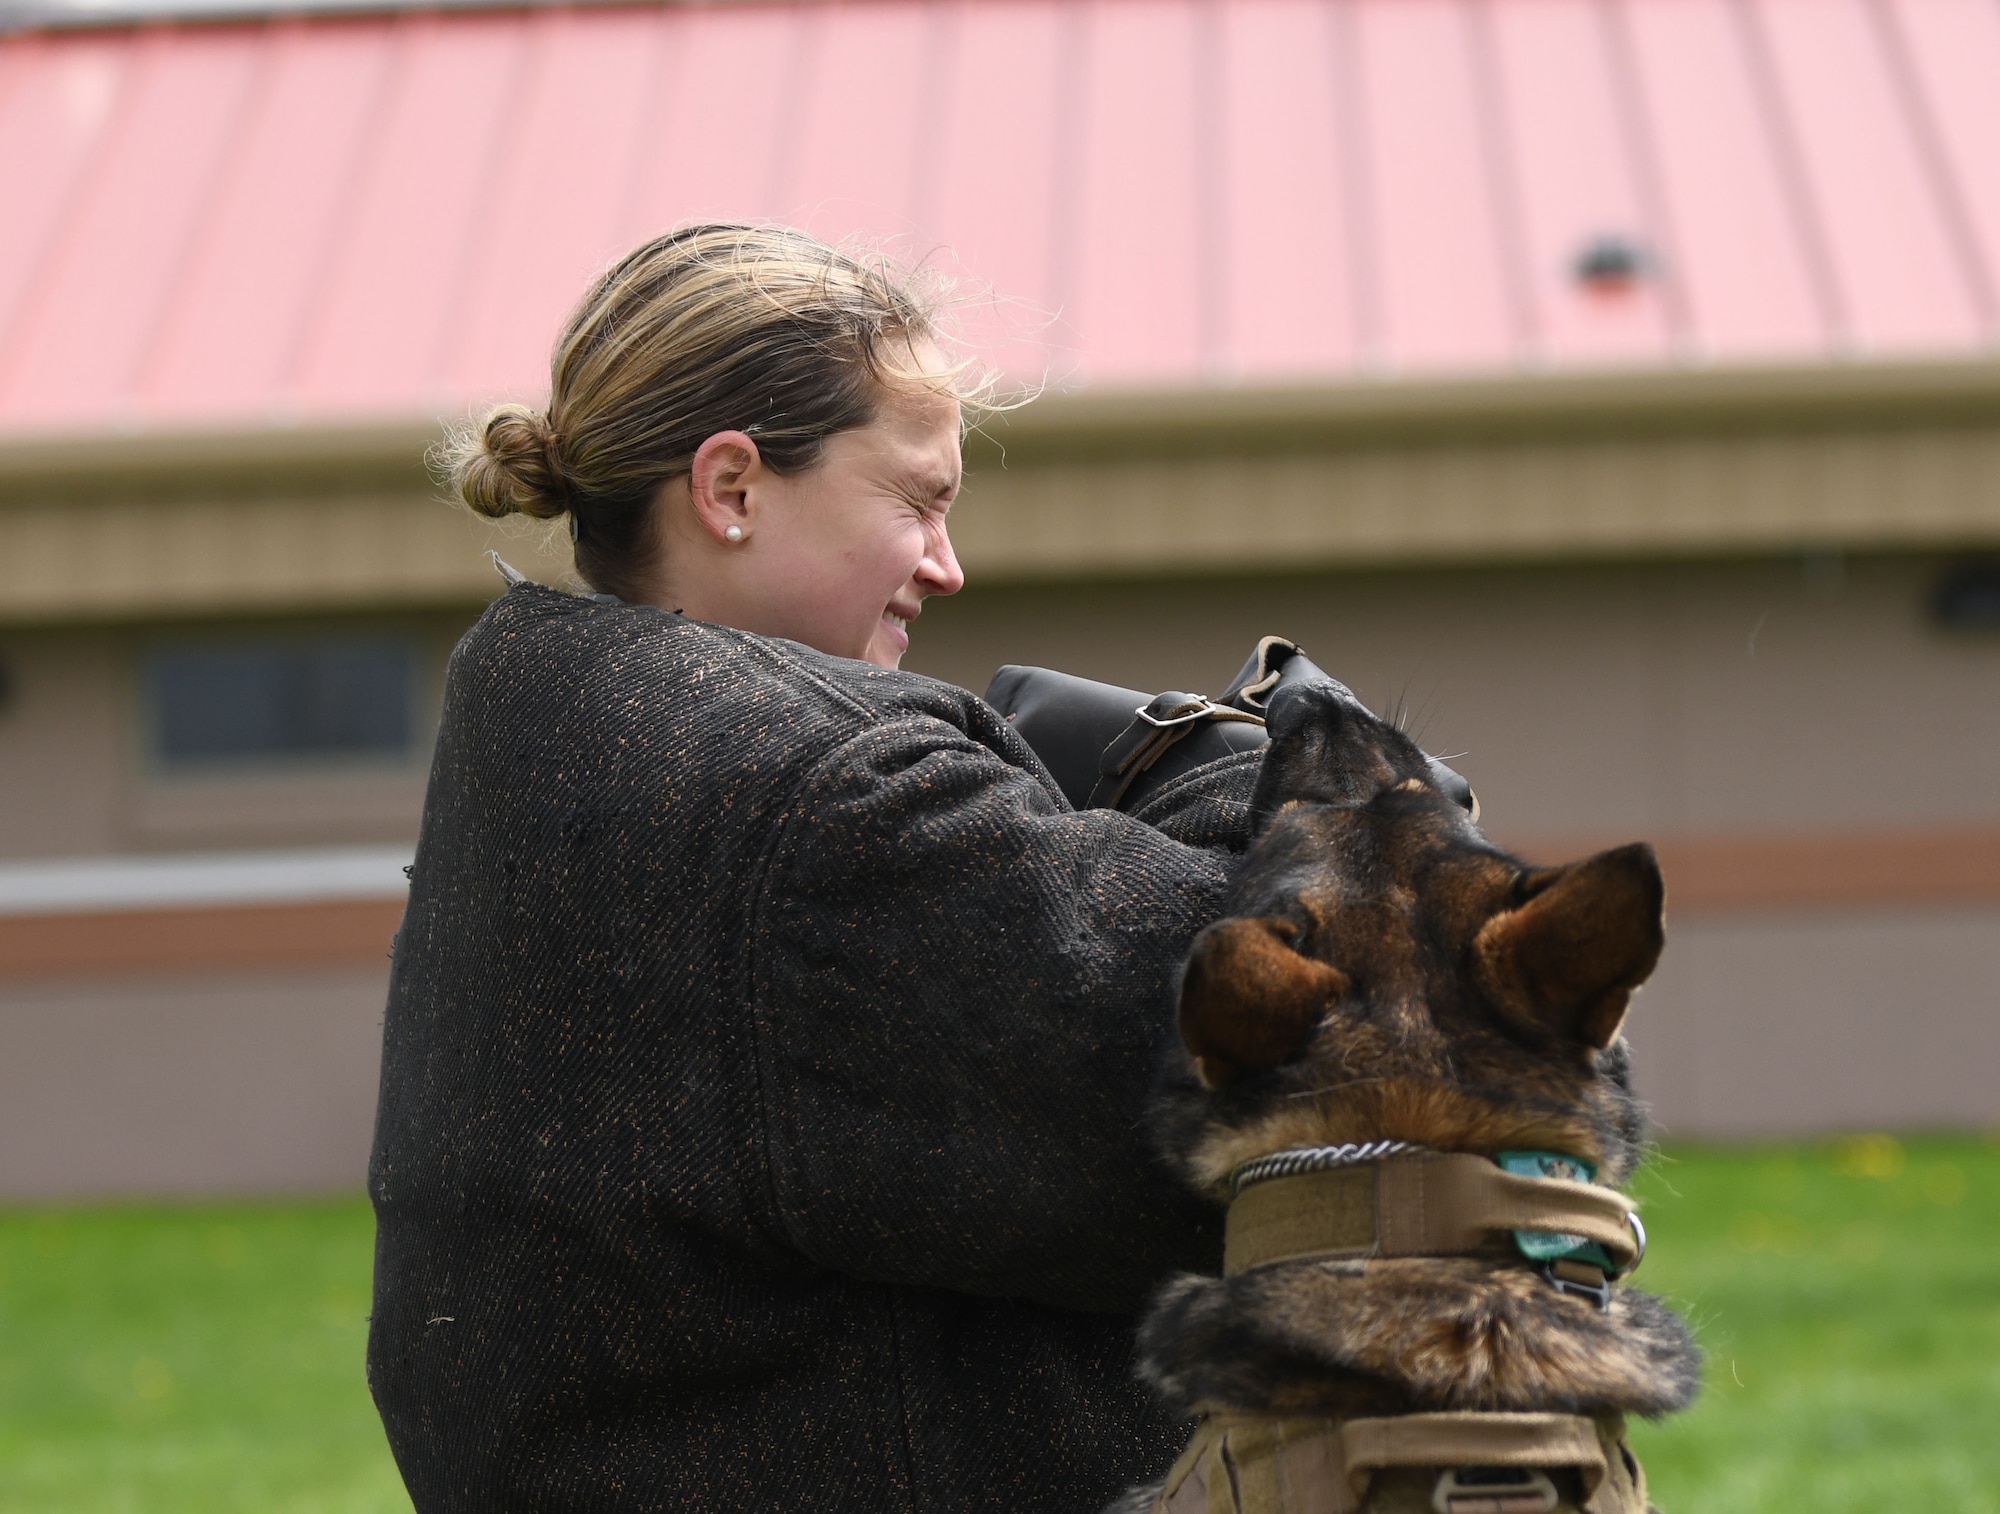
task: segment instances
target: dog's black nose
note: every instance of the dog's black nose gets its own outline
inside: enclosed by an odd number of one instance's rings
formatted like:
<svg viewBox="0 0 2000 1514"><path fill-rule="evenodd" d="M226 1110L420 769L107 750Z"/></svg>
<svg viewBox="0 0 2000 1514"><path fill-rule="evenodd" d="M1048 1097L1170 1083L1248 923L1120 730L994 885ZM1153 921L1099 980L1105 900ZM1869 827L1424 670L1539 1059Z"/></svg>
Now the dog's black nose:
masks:
<svg viewBox="0 0 2000 1514"><path fill-rule="evenodd" d="M1476 819L1478 815L1478 806L1475 794L1468 780L1438 759L1427 756L1432 782L1447 798L1469 813Z"/></svg>

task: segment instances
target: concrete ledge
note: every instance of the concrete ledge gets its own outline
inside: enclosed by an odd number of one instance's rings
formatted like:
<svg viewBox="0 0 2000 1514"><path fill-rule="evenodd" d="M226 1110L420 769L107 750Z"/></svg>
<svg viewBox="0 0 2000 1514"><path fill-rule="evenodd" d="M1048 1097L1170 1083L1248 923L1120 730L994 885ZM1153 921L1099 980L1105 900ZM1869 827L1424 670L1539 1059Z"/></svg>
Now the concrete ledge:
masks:
<svg viewBox="0 0 2000 1514"><path fill-rule="evenodd" d="M251 969L373 964L385 961L402 914L411 847L390 846L64 859L0 864L0 981L224 972Z"/></svg>
<svg viewBox="0 0 2000 1514"><path fill-rule="evenodd" d="M168 908L193 909L239 905L401 899L415 849L406 845L380 846L96 856L0 862L0 917Z"/></svg>

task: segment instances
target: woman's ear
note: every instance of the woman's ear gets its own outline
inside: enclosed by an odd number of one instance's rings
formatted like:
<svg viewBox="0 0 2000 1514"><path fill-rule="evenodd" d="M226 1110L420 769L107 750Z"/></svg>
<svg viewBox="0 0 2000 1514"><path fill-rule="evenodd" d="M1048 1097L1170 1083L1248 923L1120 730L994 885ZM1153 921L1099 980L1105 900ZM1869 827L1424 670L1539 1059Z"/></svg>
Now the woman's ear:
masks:
<svg viewBox="0 0 2000 1514"><path fill-rule="evenodd" d="M1179 1029L1201 1082L1209 1088L1221 1088L1253 1072L1274 1068L1304 1046L1350 984L1336 968L1298 953L1291 945L1298 927L1280 918L1232 918L1213 923L1196 938L1183 974L1179 1000Z"/></svg>
<svg viewBox="0 0 2000 1514"><path fill-rule="evenodd" d="M701 527L721 545L735 547L747 541L754 527L754 504L750 486L763 464L755 442L746 432L722 431L708 437L695 452L688 478L690 504Z"/></svg>

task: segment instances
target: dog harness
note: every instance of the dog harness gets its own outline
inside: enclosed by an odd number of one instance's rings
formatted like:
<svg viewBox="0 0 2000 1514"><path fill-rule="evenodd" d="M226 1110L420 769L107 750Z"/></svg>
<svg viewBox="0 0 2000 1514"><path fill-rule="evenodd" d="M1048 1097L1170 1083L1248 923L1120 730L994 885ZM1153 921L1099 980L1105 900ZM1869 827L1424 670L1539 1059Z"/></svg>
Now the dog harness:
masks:
<svg viewBox="0 0 2000 1514"><path fill-rule="evenodd" d="M1208 1414L1167 1478L1149 1514L1647 1514L1644 1473L1626 1445L1623 1416L1467 1412L1348 1418L1289 1417L1219 1412Z"/></svg>
<svg viewBox="0 0 2000 1514"><path fill-rule="evenodd" d="M1163 1485L1150 1514L1646 1514L1644 1474L1626 1444L1623 1417L1465 1411L1373 1417L1290 1417L1217 1409L1208 1412ZM1393 1141L1280 1152L1237 1169L1226 1223L1225 1276L1284 1261L1453 1256L1527 1258L1557 1290L1609 1307L1611 1281L1635 1268L1645 1249L1645 1236L1628 1198L1591 1182L1595 1166L1557 1153L1445 1154Z"/></svg>

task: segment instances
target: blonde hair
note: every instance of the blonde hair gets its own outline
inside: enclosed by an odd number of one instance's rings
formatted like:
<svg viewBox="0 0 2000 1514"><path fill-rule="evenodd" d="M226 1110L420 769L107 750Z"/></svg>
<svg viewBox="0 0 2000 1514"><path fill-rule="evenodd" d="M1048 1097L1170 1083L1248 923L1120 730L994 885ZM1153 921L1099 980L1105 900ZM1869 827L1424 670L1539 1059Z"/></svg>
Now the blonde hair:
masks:
<svg viewBox="0 0 2000 1514"><path fill-rule="evenodd" d="M665 482L689 472L700 443L722 430L741 430L754 438L764 462L782 474L802 473L818 463L829 436L871 423L885 388L923 385L977 404L980 388L964 363L937 373L918 369L916 347L938 339L938 314L949 291L876 259L851 255L791 228L706 223L671 231L635 249L604 274L574 310L553 352L548 410L506 403L449 437L438 461L467 505L484 516L570 517L578 572L596 589L631 597L659 552L652 505Z"/></svg>

